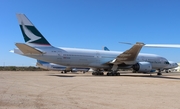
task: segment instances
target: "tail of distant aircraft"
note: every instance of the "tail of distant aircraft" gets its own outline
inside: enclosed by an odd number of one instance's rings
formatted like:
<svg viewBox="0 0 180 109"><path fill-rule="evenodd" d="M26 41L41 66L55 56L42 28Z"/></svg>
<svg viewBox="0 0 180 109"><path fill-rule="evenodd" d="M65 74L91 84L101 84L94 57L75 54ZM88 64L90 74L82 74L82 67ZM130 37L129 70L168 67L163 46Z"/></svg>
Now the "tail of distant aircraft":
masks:
<svg viewBox="0 0 180 109"><path fill-rule="evenodd" d="M103 50L107 51L111 51L106 47L107 46L103 47Z"/></svg>
<svg viewBox="0 0 180 109"><path fill-rule="evenodd" d="M26 44L41 45L47 46L51 46L51 45L44 37L36 28L27 17L23 14L17 14L18 21L20 26L20 28L22 32L22 34L26 43Z"/></svg>

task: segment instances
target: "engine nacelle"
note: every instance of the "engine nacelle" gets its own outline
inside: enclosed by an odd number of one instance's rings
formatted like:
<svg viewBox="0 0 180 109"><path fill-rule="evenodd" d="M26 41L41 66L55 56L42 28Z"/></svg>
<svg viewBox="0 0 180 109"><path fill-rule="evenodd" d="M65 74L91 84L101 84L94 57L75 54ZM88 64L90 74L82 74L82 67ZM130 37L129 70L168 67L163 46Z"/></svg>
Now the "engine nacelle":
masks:
<svg viewBox="0 0 180 109"><path fill-rule="evenodd" d="M152 67L151 63L147 62L139 62L134 65L133 66L133 70L137 71L135 72L143 73L147 73L151 72L152 68Z"/></svg>

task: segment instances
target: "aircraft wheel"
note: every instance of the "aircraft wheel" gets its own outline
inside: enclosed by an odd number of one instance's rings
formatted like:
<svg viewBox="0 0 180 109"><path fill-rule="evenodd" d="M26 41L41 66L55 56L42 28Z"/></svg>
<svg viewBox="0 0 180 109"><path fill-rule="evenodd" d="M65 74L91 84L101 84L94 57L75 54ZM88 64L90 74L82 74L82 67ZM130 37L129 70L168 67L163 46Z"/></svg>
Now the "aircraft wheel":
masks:
<svg viewBox="0 0 180 109"><path fill-rule="evenodd" d="M104 75L103 71L102 73L101 71L100 75Z"/></svg>
<svg viewBox="0 0 180 109"><path fill-rule="evenodd" d="M162 75L162 73L157 73L157 75Z"/></svg>
<svg viewBox="0 0 180 109"><path fill-rule="evenodd" d="M135 69L134 71L133 69L132 73L136 73Z"/></svg>
<svg viewBox="0 0 180 109"><path fill-rule="evenodd" d="M117 76L120 76L120 73L117 73Z"/></svg>

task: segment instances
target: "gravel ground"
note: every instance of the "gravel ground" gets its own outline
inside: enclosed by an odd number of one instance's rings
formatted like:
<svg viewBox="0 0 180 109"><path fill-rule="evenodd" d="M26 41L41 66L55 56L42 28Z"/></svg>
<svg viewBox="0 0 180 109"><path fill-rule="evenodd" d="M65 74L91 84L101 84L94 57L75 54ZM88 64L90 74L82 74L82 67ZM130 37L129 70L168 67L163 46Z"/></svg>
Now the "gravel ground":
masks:
<svg viewBox="0 0 180 109"><path fill-rule="evenodd" d="M164 73L161 77L154 74L151 76L147 74L135 74L126 72L122 72L120 76L93 76L89 73L84 74L80 72L74 74L70 73L66 74L62 74L56 71L31 71L25 72L21 71L0 71L0 109L42 109L104 109L180 109L180 73Z"/></svg>

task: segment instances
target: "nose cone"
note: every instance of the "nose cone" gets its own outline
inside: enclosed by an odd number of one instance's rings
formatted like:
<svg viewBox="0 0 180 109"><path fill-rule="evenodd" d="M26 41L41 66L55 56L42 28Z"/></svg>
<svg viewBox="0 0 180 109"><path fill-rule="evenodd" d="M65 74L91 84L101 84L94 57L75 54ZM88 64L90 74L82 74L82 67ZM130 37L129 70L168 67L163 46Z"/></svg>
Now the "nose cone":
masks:
<svg viewBox="0 0 180 109"><path fill-rule="evenodd" d="M170 61L168 62L170 63L169 68L174 68L178 67L178 64L176 62Z"/></svg>
<svg viewBox="0 0 180 109"><path fill-rule="evenodd" d="M175 64L175 68L179 66L176 62Z"/></svg>

